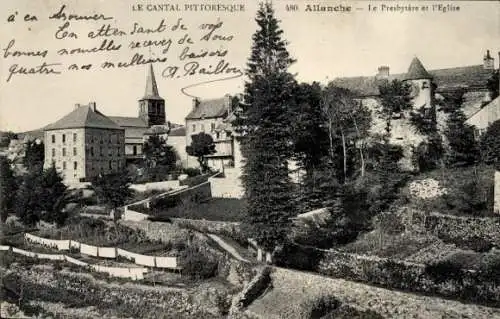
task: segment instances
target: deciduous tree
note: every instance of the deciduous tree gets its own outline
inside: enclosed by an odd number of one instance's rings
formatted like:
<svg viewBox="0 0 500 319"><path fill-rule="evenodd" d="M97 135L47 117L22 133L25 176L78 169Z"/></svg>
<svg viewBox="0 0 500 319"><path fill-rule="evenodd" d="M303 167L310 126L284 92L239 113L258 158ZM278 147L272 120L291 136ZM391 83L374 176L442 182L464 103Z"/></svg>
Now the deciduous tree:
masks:
<svg viewBox="0 0 500 319"><path fill-rule="evenodd" d="M188 155L192 156L197 157L199 163L202 171L207 171L208 167L206 159L206 156L216 153L215 146L213 139L210 135L202 132L191 136L192 140L190 145L186 146L186 151Z"/></svg>

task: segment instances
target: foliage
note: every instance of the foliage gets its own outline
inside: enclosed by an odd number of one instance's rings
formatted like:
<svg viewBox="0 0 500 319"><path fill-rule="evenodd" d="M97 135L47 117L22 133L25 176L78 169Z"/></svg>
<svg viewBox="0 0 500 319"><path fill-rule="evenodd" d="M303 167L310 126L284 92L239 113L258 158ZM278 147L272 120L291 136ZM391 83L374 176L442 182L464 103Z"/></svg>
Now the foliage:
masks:
<svg viewBox="0 0 500 319"><path fill-rule="evenodd" d="M489 89L491 99L494 99L499 96L499 70L496 70L493 74L490 79L488 79L487 83L488 91Z"/></svg>
<svg viewBox="0 0 500 319"><path fill-rule="evenodd" d="M444 150L441 136L438 134L433 134L429 136L428 141L421 142L413 151L412 156L412 161L414 165L418 168L420 172L424 172L429 171L435 169L439 167L444 153Z"/></svg>
<svg viewBox="0 0 500 319"><path fill-rule="evenodd" d="M25 225L33 225L40 220L57 223L58 225L62 225L68 216L68 213L64 207L68 200L68 193L67 188L62 181L64 180L57 171L54 164L49 168L42 171L33 170L23 177L23 181L16 194L16 205L15 209L17 215Z"/></svg>
<svg viewBox="0 0 500 319"><path fill-rule="evenodd" d="M490 125L487 129L485 133L481 136L480 143L481 157L483 162L490 164L494 166L500 171L500 120L497 120Z"/></svg>
<svg viewBox="0 0 500 319"><path fill-rule="evenodd" d="M449 149L446 159L448 165L456 165L460 166L473 164L477 161L479 154L479 150L474 135L474 131L473 127L467 124L465 115L461 109L457 108L449 115L445 132L448 141Z"/></svg>
<svg viewBox="0 0 500 319"><path fill-rule="evenodd" d="M304 312L301 314L301 318L307 318L312 319L317 318L321 318L334 310L340 306L341 302L333 296L329 295L322 295L311 299L307 299L301 306Z"/></svg>
<svg viewBox="0 0 500 319"><path fill-rule="evenodd" d="M188 276L193 279L205 279L217 276L218 267L218 263L214 260L208 258L199 246L191 245L185 250L180 258L182 267L182 274Z"/></svg>
<svg viewBox="0 0 500 319"><path fill-rule="evenodd" d="M146 174L150 175L151 181L160 181L166 179L166 175L174 169L178 157L173 146L167 145L167 141L162 136L156 135L151 135L143 145L143 151L145 158L146 170Z"/></svg>
<svg viewBox="0 0 500 319"><path fill-rule="evenodd" d="M0 221L5 222L9 214L13 212L14 208L16 192L18 188L18 182L11 167L10 161L4 156L0 156Z"/></svg>
<svg viewBox="0 0 500 319"><path fill-rule="evenodd" d="M391 82L386 82L379 86L380 97L382 102L382 112L390 118L395 113L399 113L412 108L413 106L410 95L411 91L410 85L406 82L405 82L396 79Z"/></svg>
<svg viewBox="0 0 500 319"><path fill-rule="evenodd" d="M247 201L247 218L246 223L248 234L267 250L272 251L285 240L290 226L290 217L294 214L293 189L288 170L288 160L292 157L291 110L290 106L294 103L294 90L296 86L294 78L288 71L289 66L294 62L286 48L287 43L282 38L283 31L279 27L279 22L275 17L271 3L266 3L261 5L256 18L258 29L253 36L252 50L246 74L249 80L245 85L244 105L242 104L242 123L237 124L245 129L242 141L242 151L246 159L243 169L242 180Z"/></svg>
<svg viewBox="0 0 500 319"><path fill-rule="evenodd" d="M210 135L203 132L190 136L192 140L190 145L186 146L186 152L191 156L197 157L199 164L203 171L207 171L208 168L207 163L205 156L210 155L216 153L214 141Z"/></svg>
<svg viewBox="0 0 500 319"><path fill-rule="evenodd" d="M371 114L367 107L360 102L356 100L354 94L348 90L336 87L330 84L323 92L321 107L325 120L329 145L329 150L330 162L336 166L338 171L337 175L342 184L353 174L352 167L356 161L357 153L359 153L359 161L361 168L361 176L364 176L365 168L364 140L368 137L368 132L371 125ZM340 152L343 156L339 156Z"/></svg>
<svg viewBox="0 0 500 319"><path fill-rule="evenodd" d="M9 146L10 142L10 140L19 138L18 137L18 134L15 133L11 131L7 131L9 132L2 132L0 135L0 147L5 147Z"/></svg>
<svg viewBox="0 0 500 319"><path fill-rule="evenodd" d="M95 177L92 181L90 187L95 193L99 200L106 204L109 208L114 209L118 208L120 206L124 205L127 199L133 196L133 191L129 188L130 184L130 179L126 172L122 171L121 172L104 175L100 175Z"/></svg>
<svg viewBox="0 0 500 319"><path fill-rule="evenodd" d="M192 168L188 167L183 169L183 173L188 175L188 177L193 177L197 176L201 174L199 170L195 168Z"/></svg>
<svg viewBox="0 0 500 319"><path fill-rule="evenodd" d="M25 156L23 159L23 165L29 170L42 170L43 168L45 152L44 149L44 143L35 141L28 141L25 145L26 149L25 150Z"/></svg>

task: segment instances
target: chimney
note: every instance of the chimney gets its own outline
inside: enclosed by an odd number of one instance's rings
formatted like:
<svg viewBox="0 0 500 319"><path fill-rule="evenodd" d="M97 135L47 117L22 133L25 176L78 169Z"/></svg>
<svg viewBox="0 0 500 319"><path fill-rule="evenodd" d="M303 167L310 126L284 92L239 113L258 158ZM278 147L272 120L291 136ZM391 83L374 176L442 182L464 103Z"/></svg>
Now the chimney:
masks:
<svg viewBox="0 0 500 319"><path fill-rule="evenodd" d="M81 105L78 103L76 103L74 107L75 110L79 108Z"/></svg>
<svg viewBox="0 0 500 319"><path fill-rule="evenodd" d="M377 79L388 79L389 75L389 67L387 66L381 66L378 68Z"/></svg>
<svg viewBox="0 0 500 319"><path fill-rule="evenodd" d="M96 102L89 102L89 106L93 112L96 112Z"/></svg>
<svg viewBox="0 0 500 319"><path fill-rule="evenodd" d="M200 103L199 99L195 97L194 99L193 97L192 103L193 109L197 108L198 107Z"/></svg>
<svg viewBox="0 0 500 319"><path fill-rule="evenodd" d="M490 52L491 51L487 50L486 54L483 59L483 65L484 69L489 70L494 70L494 58L491 57Z"/></svg>

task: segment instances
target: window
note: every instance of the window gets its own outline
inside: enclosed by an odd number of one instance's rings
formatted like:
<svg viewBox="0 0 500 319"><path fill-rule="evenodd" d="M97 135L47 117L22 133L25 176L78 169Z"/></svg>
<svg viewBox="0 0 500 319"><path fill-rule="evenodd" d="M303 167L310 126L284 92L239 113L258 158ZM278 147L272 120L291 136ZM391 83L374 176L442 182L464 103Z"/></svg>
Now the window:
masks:
<svg viewBox="0 0 500 319"><path fill-rule="evenodd" d="M64 134L62 134L62 142L65 143L66 141L66 135Z"/></svg>
<svg viewBox="0 0 500 319"><path fill-rule="evenodd" d="M66 162L63 162L62 164L63 170L66 170Z"/></svg>
<svg viewBox="0 0 500 319"><path fill-rule="evenodd" d="M73 149L73 156L76 156L77 154L77 149L75 146Z"/></svg>
<svg viewBox="0 0 500 319"><path fill-rule="evenodd" d="M216 132L216 139L219 139L220 137L220 133L218 132Z"/></svg>
<svg viewBox="0 0 500 319"><path fill-rule="evenodd" d="M112 170L112 161L109 161L109 169Z"/></svg>
<svg viewBox="0 0 500 319"><path fill-rule="evenodd" d="M196 126L194 123L192 126L192 131L195 132L196 130Z"/></svg>
<svg viewBox="0 0 500 319"><path fill-rule="evenodd" d="M54 133L51 137L52 143L55 143L55 136Z"/></svg>
<svg viewBox="0 0 500 319"><path fill-rule="evenodd" d="M73 142L76 142L77 140L77 133L73 133Z"/></svg>
<svg viewBox="0 0 500 319"><path fill-rule="evenodd" d="M120 151L120 147L117 147L116 153L119 158L121 156Z"/></svg>
<svg viewBox="0 0 500 319"><path fill-rule="evenodd" d="M137 147L135 144L133 147L133 155L137 155Z"/></svg>
<svg viewBox="0 0 500 319"><path fill-rule="evenodd" d="M78 165L79 164L75 161L73 164L74 170L76 170Z"/></svg>
<svg viewBox="0 0 500 319"><path fill-rule="evenodd" d="M423 82L422 85L422 89L426 89L430 87L429 86L427 82Z"/></svg>
<svg viewBox="0 0 500 319"><path fill-rule="evenodd" d="M90 155L93 156L94 156L94 149L92 146L90 149Z"/></svg>
<svg viewBox="0 0 500 319"><path fill-rule="evenodd" d="M100 156L103 156L103 148L104 147L100 146ZM102 143L102 140L101 141Z"/></svg>
<svg viewBox="0 0 500 319"><path fill-rule="evenodd" d="M66 156L66 150L64 147L62 150L62 156Z"/></svg>
<svg viewBox="0 0 500 319"><path fill-rule="evenodd" d="M211 123L211 131L214 131L215 129L215 123Z"/></svg>
<svg viewBox="0 0 500 319"><path fill-rule="evenodd" d="M55 157L55 150L53 147L52 152L52 157Z"/></svg>
<svg viewBox="0 0 500 319"><path fill-rule="evenodd" d="M203 133L205 130L204 124L200 124L200 129Z"/></svg>

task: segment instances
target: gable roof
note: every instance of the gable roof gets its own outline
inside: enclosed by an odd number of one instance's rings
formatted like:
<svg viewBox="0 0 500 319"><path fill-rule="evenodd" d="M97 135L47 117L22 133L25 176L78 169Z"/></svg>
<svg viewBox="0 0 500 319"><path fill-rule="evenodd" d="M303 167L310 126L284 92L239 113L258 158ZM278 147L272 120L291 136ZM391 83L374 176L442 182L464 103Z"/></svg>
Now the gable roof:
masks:
<svg viewBox="0 0 500 319"><path fill-rule="evenodd" d="M133 127L146 128L148 127L147 123L140 118L136 117L128 117L114 116L110 116L109 118L121 127Z"/></svg>
<svg viewBox="0 0 500 319"><path fill-rule="evenodd" d="M114 122L96 109L90 105L77 106L72 112L55 122L49 125L44 128L45 131L50 130L73 128L89 128L112 129L123 129Z"/></svg>
<svg viewBox="0 0 500 319"><path fill-rule="evenodd" d="M192 110L186 117L186 119L197 119L206 118L225 117L229 111L226 98L221 98L205 100L198 101L198 105L192 109Z"/></svg>
<svg viewBox="0 0 500 319"><path fill-rule="evenodd" d="M140 100L147 100L145 99L154 100L162 100L164 99L159 96L157 84L155 77L153 67L151 62L149 65L148 72L146 80L146 84L144 97Z"/></svg>
<svg viewBox="0 0 500 319"><path fill-rule="evenodd" d="M412 59L412 61L406 74L404 78L406 80L430 79L433 77L427 72L427 71L422 64L420 60L416 57Z"/></svg>

